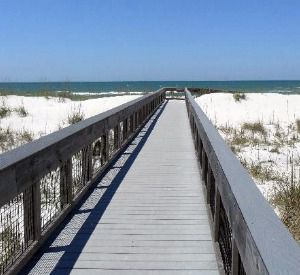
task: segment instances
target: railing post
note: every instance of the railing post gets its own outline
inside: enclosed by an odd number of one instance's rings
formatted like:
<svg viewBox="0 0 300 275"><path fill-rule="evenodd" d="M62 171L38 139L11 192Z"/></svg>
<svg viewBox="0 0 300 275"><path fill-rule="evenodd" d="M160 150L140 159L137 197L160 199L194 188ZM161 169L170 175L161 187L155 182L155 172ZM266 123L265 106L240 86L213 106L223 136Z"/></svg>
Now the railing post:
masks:
<svg viewBox="0 0 300 275"><path fill-rule="evenodd" d="M114 149L117 150L119 149L120 145L120 125L118 122L118 125L114 127Z"/></svg>
<svg viewBox="0 0 300 275"><path fill-rule="evenodd" d="M232 237L232 256L231 271L231 275L238 275L239 273L239 252L237 247L236 244L234 237Z"/></svg>
<svg viewBox="0 0 300 275"><path fill-rule="evenodd" d="M147 112L147 104L145 104L144 107L144 121L146 119L148 115Z"/></svg>
<svg viewBox="0 0 300 275"><path fill-rule="evenodd" d="M60 198L61 208L62 210L65 206L66 205L71 203L72 201L73 194L72 189L72 161L73 160L69 159L61 166L60 173Z"/></svg>
<svg viewBox="0 0 300 275"><path fill-rule="evenodd" d="M130 117L130 134L133 134L134 130L134 117L133 113Z"/></svg>
<svg viewBox="0 0 300 275"><path fill-rule="evenodd" d="M87 149L87 181L91 180L93 176L92 161L92 145L90 144Z"/></svg>
<svg viewBox="0 0 300 275"><path fill-rule="evenodd" d="M142 122L144 122L145 118L145 106L146 105L142 106Z"/></svg>
<svg viewBox="0 0 300 275"><path fill-rule="evenodd" d="M197 153L197 157L199 157L198 152L199 154L199 134L197 129L196 128L195 140L194 145L195 143L195 148Z"/></svg>
<svg viewBox="0 0 300 275"><path fill-rule="evenodd" d="M210 164L208 168L207 178L206 193L207 191L206 197L207 203L210 204L210 197L211 187L213 174L211 169Z"/></svg>
<svg viewBox="0 0 300 275"><path fill-rule="evenodd" d="M214 241L217 242L219 237L219 233L220 215L220 206L221 200L219 191L217 187L215 187L215 205L214 218L213 233L214 237Z"/></svg>
<svg viewBox="0 0 300 275"><path fill-rule="evenodd" d="M202 170L202 181L203 179L206 184L206 177L208 161L206 154L204 150L202 150L202 168L201 166Z"/></svg>
<svg viewBox="0 0 300 275"><path fill-rule="evenodd" d="M40 186L39 182L35 184L33 184L33 212L34 228L33 226L34 232L34 239L37 240L40 238L41 232L41 199Z"/></svg>
<svg viewBox="0 0 300 275"><path fill-rule="evenodd" d="M123 122L123 140L126 140L128 136L128 119L126 118Z"/></svg>
<svg viewBox="0 0 300 275"><path fill-rule="evenodd" d="M142 124L143 120L143 113L141 108L139 111L139 126Z"/></svg>
<svg viewBox="0 0 300 275"><path fill-rule="evenodd" d="M82 149L82 172L84 184L86 184L92 177L92 173L91 169L92 165L92 156L91 158L92 153L91 149L91 145L88 145L86 148Z"/></svg>
<svg viewBox="0 0 300 275"><path fill-rule="evenodd" d="M106 134L102 135L101 140L101 165L102 167L107 160L108 156L108 145L107 147L108 140L108 136L106 131Z"/></svg>
<svg viewBox="0 0 300 275"><path fill-rule="evenodd" d="M135 112L134 115L134 129L135 131L138 127L138 112Z"/></svg>
<svg viewBox="0 0 300 275"><path fill-rule="evenodd" d="M24 238L25 244L26 246L32 242L33 241L38 240L41 234L41 203L40 186L38 181L24 191L23 196L24 218Z"/></svg>
<svg viewBox="0 0 300 275"><path fill-rule="evenodd" d="M203 162L202 156L204 149L203 148L203 144L201 138L199 141L199 154L198 152L199 156L200 165L202 168Z"/></svg>

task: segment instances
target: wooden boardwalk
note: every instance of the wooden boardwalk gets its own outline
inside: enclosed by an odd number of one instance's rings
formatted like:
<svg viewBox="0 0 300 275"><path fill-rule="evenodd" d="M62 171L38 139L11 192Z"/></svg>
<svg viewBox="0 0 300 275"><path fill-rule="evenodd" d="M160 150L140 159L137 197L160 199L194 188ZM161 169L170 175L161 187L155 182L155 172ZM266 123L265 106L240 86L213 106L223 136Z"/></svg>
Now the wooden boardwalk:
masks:
<svg viewBox="0 0 300 275"><path fill-rule="evenodd" d="M210 228L206 205L202 191L199 168L197 162L186 109L184 101L169 101L149 122L116 164L109 171L68 221L64 224L62 228L33 260L31 264L21 273L38 274L131 274L219 274L215 250Z"/></svg>

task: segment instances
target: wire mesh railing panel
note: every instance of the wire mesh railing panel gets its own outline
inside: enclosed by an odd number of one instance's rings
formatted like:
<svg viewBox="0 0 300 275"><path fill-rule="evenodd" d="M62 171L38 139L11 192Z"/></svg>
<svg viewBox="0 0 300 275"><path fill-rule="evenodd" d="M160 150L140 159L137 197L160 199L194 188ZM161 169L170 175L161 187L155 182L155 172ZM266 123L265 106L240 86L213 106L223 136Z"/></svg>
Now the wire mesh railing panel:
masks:
<svg viewBox="0 0 300 275"><path fill-rule="evenodd" d="M93 142L92 145L92 172L93 176L97 174L99 171L101 167L101 138L99 138Z"/></svg>
<svg viewBox="0 0 300 275"><path fill-rule="evenodd" d="M120 124L120 134L119 141L120 139L120 144L123 144L124 140L124 136L123 131L124 126L123 122L124 121L120 122L119 126Z"/></svg>
<svg viewBox="0 0 300 275"><path fill-rule="evenodd" d="M220 204L219 221L219 228L218 241L222 259L223 261L224 268L225 274L229 274L231 273L232 253L232 233L230 225L225 211L221 200Z"/></svg>
<svg viewBox="0 0 300 275"><path fill-rule="evenodd" d="M24 231L24 206L23 208L24 198L23 193L21 193L8 203L4 205L0 208L0 274L2 274L11 266L27 247L28 243L25 244Z"/></svg>
<svg viewBox="0 0 300 275"><path fill-rule="evenodd" d="M112 129L111 128L108 132L108 157L110 158L113 154L115 150L114 143L114 130Z"/></svg>
<svg viewBox="0 0 300 275"><path fill-rule="evenodd" d="M46 174L40 181L41 204L41 227L42 231L48 226L59 213L61 210L60 190L61 172L60 168L58 168Z"/></svg>
<svg viewBox="0 0 300 275"><path fill-rule="evenodd" d="M71 159L72 163L72 192L73 196L76 196L82 189L85 186L87 177L88 167L88 147L86 147L74 154Z"/></svg>

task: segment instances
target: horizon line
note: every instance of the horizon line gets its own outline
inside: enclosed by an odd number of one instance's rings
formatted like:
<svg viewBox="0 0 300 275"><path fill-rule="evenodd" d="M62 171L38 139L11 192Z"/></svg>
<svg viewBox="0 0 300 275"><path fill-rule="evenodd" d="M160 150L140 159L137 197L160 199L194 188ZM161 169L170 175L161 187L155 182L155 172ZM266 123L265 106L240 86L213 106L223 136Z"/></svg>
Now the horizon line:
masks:
<svg viewBox="0 0 300 275"><path fill-rule="evenodd" d="M111 83L130 82L248 82L246 81L253 82L276 81L278 82L283 81L300 81L300 79L267 79L263 80L249 79L250 80L245 79L242 79L238 80L116 80L110 81L112 80L105 81L85 80L68 81L64 80L60 80L40 81L0 81L0 84L19 83Z"/></svg>

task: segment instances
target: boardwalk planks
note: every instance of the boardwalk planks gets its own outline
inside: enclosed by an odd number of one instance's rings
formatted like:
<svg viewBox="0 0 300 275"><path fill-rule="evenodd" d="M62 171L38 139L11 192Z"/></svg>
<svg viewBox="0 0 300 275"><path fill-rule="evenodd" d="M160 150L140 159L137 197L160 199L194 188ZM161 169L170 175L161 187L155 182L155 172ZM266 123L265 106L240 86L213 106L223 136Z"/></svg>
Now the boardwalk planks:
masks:
<svg viewBox="0 0 300 275"><path fill-rule="evenodd" d="M77 274L219 274L217 262L209 224L205 200L202 192L201 181L185 105L183 101L169 101L156 122L152 121L152 130L148 137L146 130L142 130L140 134L142 146L132 162L130 168L119 182L116 191L111 191L112 185L105 191L112 196L97 195L97 187L90 199L94 203L88 207L86 203L79 209L50 246L45 248L41 256L29 270L29 274L40 274L52 272L59 274L66 272ZM103 204L108 204L104 211Z"/></svg>

